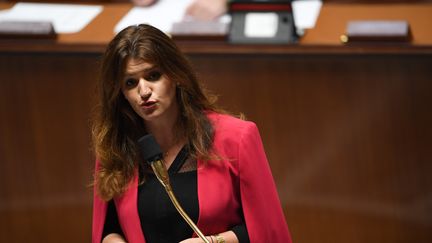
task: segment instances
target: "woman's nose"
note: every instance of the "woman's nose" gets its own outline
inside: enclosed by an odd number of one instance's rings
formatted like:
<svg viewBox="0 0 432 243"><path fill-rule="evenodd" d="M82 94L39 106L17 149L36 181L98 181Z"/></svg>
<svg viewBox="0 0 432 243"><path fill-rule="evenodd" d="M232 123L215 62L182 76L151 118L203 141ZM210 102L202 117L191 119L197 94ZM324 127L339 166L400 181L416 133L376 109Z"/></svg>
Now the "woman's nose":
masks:
<svg viewBox="0 0 432 243"><path fill-rule="evenodd" d="M148 99L151 95L152 92L150 87L147 85L145 80L144 79L140 79L139 81L138 88L138 93L142 99Z"/></svg>

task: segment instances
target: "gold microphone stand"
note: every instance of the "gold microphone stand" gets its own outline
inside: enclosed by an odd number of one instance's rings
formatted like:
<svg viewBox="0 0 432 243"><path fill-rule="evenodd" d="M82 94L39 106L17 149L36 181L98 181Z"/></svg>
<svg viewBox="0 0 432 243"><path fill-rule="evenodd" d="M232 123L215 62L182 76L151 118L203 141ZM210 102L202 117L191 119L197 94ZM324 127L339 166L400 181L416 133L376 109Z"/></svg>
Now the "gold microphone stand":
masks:
<svg viewBox="0 0 432 243"><path fill-rule="evenodd" d="M170 199L179 213L199 237L206 243L211 243L205 237L199 229L183 209L177 200L170 185L169 176L162 160L157 160L151 163L152 170L154 171L154 172L159 181L164 187Z"/></svg>

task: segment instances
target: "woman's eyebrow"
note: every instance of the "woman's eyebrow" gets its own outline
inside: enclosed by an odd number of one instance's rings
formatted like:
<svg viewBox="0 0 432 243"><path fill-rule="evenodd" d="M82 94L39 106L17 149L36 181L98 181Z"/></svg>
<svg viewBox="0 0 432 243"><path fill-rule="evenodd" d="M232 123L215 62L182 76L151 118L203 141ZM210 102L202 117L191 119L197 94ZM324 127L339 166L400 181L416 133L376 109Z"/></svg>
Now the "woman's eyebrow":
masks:
<svg viewBox="0 0 432 243"><path fill-rule="evenodd" d="M139 73L147 73L157 68L155 67L157 66L153 65L152 66L141 69L135 70L131 72L128 72L126 69L125 76L126 77L128 77L133 76Z"/></svg>

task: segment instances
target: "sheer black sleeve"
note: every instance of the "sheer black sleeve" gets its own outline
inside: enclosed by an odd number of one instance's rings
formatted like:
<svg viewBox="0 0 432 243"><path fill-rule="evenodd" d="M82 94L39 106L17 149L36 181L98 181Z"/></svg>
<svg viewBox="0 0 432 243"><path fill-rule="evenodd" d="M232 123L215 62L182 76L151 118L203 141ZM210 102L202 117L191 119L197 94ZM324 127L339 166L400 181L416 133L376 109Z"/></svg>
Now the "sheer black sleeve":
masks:
<svg viewBox="0 0 432 243"><path fill-rule="evenodd" d="M248 243L250 242L246 226L245 224L240 224L242 225L237 225L235 226L231 229L235 234L236 235L239 242L240 243Z"/></svg>

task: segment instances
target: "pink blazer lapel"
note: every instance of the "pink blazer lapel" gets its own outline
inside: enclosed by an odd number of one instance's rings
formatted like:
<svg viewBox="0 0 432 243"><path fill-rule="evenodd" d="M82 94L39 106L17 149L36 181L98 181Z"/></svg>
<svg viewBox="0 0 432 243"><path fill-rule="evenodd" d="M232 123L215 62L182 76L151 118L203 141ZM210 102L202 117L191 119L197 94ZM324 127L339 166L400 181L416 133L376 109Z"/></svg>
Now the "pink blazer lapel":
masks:
<svg viewBox="0 0 432 243"><path fill-rule="evenodd" d="M133 180L126 191L123 196L115 199L116 206L120 224L125 235L129 243L145 243L145 239L142 230L140 222L137 204L138 177L136 174Z"/></svg>

